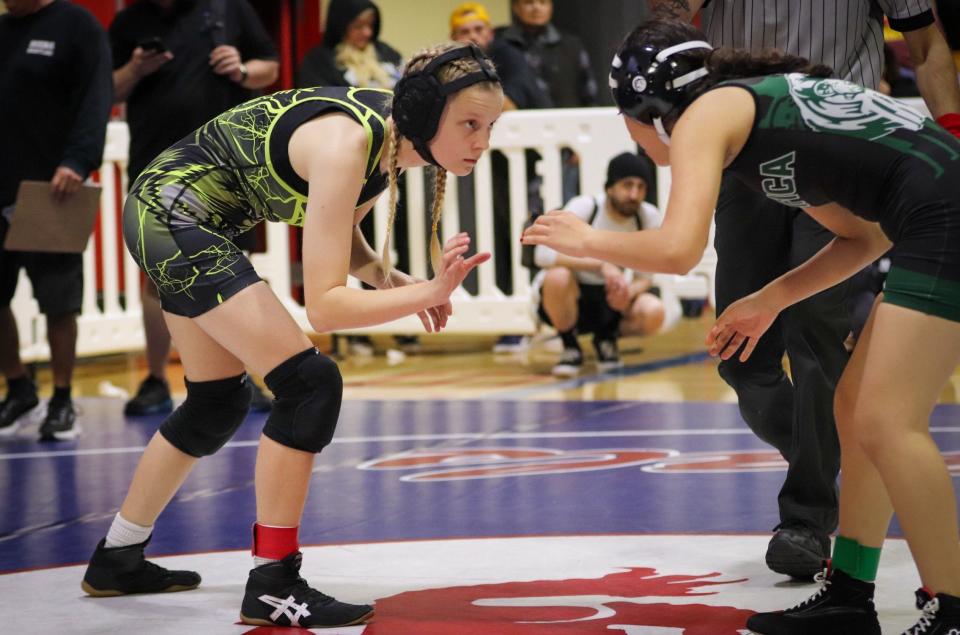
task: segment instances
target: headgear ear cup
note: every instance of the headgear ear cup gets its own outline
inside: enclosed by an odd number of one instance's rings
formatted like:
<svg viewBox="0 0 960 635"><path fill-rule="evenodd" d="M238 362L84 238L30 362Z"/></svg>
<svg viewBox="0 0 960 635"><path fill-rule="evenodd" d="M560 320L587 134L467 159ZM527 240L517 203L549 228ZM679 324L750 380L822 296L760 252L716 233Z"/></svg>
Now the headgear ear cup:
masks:
<svg viewBox="0 0 960 635"><path fill-rule="evenodd" d="M614 99L622 113L648 125L656 125L662 139L665 135L661 120L685 100L691 85L708 74L703 61L677 56L681 52L693 49L713 49L710 44L700 39L662 48L649 43L638 46L622 46L613 59L609 82Z"/></svg>
<svg viewBox="0 0 960 635"><path fill-rule="evenodd" d="M440 83L434 75L415 74L399 81L395 88L393 107L394 119L403 135L409 138L428 136L428 140L434 135L445 101L440 91Z"/></svg>
<svg viewBox="0 0 960 635"><path fill-rule="evenodd" d="M420 156L433 165L438 165L427 144L436 135L445 104L448 96L471 85L486 81L501 83L491 61L474 44L454 48L439 55L428 63L423 69L406 74L395 86L392 110L393 119L401 135L411 141ZM442 84L437 75L440 69L450 62L465 57L473 57L478 63L480 70L469 73L446 84Z"/></svg>

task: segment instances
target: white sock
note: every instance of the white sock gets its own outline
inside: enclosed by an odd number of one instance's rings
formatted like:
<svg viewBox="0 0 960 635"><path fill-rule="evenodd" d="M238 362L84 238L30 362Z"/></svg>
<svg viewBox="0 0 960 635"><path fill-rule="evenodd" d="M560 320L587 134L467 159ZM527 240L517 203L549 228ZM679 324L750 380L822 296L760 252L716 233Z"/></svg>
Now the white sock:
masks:
<svg viewBox="0 0 960 635"><path fill-rule="evenodd" d="M123 547L141 543L147 540L153 531L153 526L145 527L138 525L126 520L118 512L110 528L106 537L105 547L109 548L118 547Z"/></svg>
<svg viewBox="0 0 960 635"><path fill-rule="evenodd" d="M275 562L280 562L276 559L266 558L258 556L253 556L254 563L254 567L257 567Z"/></svg>

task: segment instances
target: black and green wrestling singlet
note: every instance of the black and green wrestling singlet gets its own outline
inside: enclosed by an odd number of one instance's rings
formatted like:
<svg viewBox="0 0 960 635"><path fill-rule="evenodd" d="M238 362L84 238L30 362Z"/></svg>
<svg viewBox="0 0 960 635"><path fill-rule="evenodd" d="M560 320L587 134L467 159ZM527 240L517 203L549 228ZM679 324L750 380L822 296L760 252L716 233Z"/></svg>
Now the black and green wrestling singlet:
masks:
<svg viewBox="0 0 960 635"><path fill-rule="evenodd" d="M124 233L128 248L151 280L158 286L165 311L191 316L205 312L259 279L246 257L231 240L264 220L303 226L308 185L291 167L288 154L289 139L298 126L325 113L342 112L357 121L367 134L366 177L356 207L370 200L385 189L389 179L379 169L386 138L385 122L393 95L389 90L339 87L289 90L257 98L228 110L159 155L137 178L124 205Z"/></svg>
<svg viewBox="0 0 960 635"><path fill-rule="evenodd" d="M895 246L884 295L884 301L960 322L960 186L960 141L932 120L895 99L844 80L787 74L727 81L717 85L743 87L753 95L756 108L754 126L743 149L727 169L749 187L786 206L802 208L836 204L869 221L877 222Z"/></svg>

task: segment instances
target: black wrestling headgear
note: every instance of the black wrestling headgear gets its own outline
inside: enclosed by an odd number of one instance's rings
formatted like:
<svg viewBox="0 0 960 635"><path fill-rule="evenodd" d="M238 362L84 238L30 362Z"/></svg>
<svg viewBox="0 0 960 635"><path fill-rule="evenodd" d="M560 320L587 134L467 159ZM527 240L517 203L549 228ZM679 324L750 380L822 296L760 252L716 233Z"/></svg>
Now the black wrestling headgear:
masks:
<svg viewBox="0 0 960 635"><path fill-rule="evenodd" d="M702 59L693 59L676 55L690 49L713 49L706 41L694 40L662 48L652 44L644 44L640 46L623 46L613 58L609 81L615 102L622 113L645 124L656 126L659 134L664 137L662 119L687 99L689 89L699 80L708 74Z"/></svg>
<svg viewBox="0 0 960 635"><path fill-rule="evenodd" d="M429 62L423 69L406 74L395 86L392 108L392 117L399 132L412 142L419 155L431 164L439 166L429 149L428 142L436 135L443 110L448 96L471 85L487 81L500 83L500 79L495 70L493 64L476 45L471 44L446 51ZM437 72L447 63L465 57L473 57L481 69L445 84L440 82Z"/></svg>

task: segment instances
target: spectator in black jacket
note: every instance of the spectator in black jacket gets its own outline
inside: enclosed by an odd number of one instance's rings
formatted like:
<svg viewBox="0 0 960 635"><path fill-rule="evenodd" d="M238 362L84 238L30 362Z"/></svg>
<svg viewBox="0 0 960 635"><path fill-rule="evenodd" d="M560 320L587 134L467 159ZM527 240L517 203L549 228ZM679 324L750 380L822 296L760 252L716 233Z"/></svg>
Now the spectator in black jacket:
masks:
<svg viewBox="0 0 960 635"><path fill-rule="evenodd" d="M597 84L593 77L588 53L577 36L561 32L551 23L553 8L552 0L512 0L513 25L496 29L496 36L523 52L529 64L549 89L553 106L562 108L595 106L597 102Z"/></svg>
<svg viewBox="0 0 960 635"><path fill-rule="evenodd" d="M502 40L495 39L488 12L482 4L473 2L466 2L455 8L450 17L450 40L462 42L471 42L477 45L489 56L496 66L500 76L505 96L504 110L553 107L548 85L538 77L519 50Z"/></svg>
<svg viewBox="0 0 960 635"><path fill-rule="evenodd" d="M589 56L581 41L576 36L559 31L552 23L553 7L552 0L512 0L513 24L497 30L497 37L522 51L531 67L548 88L553 106L560 108L597 106L597 84L594 78ZM563 172L562 177L563 200L568 200L579 194L579 157L571 149L564 149L562 155Z"/></svg>
<svg viewBox="0 0 960 635"><path fill-rule="evenodd" d="M310 50L306 55L301 66L298 79L298 86L354 86L392 88L400 76L401 56L394 48L379 40L381 18L378 6L369 0L330 0L322 44Z"/></svg>
<svg viewBox="0 0 960 635"><path fill-rule="evenodd" d="M21 267L26 270L41 310L46 316L55 391L40 429L41 440L74 438L79 431L70 394L77 342L77 317L82 305L83 271L81 254L7 252L1 248L21 180L50 181L56 197L75 195L88 175L101 164L111 100L111 58L105 31L88 11L65 0L6 0L8 12L0 17L0 119L6 126L0 138L0 252L0 370L7 380L8 393L0 405L0 437L16 433L24 414L38 405L37 391L20 359L18 330L10 307Z"/></svg>

